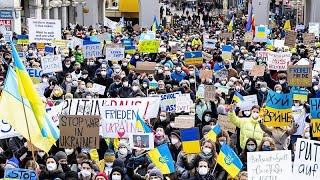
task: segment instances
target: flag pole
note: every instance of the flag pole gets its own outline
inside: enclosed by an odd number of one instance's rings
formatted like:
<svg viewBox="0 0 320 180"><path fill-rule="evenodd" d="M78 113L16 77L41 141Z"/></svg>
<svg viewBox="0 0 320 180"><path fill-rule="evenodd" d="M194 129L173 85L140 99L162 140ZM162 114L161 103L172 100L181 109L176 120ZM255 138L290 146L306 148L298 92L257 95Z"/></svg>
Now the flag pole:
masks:
<svg viewBox="0 0 320 180"><path fill-rule="evenodd" d="M28 123L27 118L25 107L23 97L20 95L22 102L24 114L27 128L29 139L31 145L29 146L31 146L31 150L33 161L35 161L34 151L33 146L31 139L30 130L29 132L29 127Z"/></svg>

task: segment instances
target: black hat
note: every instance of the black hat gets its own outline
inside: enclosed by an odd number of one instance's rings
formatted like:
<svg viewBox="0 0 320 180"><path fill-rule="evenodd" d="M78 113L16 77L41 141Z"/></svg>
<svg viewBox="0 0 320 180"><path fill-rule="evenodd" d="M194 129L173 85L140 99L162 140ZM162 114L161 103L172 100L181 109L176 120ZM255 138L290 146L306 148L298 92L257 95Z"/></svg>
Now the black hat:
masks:
<svg viewBox="0 0 320 180"><path fill-rule="evenodd" d="M181 138L180 131L176 130L174 130L169 134L171 135L175 135L177 138L178 136L178 138L180 141L181 143Z"/></svg>
<svg viewBox="0 0 320 180"><path fill-rule="evenodd" d="M124 170L120 167L116 166L115 168L114 166L110 174L112 177L112 173L115 172L119 172L121 175L122 180L124 177Z"/></svg>

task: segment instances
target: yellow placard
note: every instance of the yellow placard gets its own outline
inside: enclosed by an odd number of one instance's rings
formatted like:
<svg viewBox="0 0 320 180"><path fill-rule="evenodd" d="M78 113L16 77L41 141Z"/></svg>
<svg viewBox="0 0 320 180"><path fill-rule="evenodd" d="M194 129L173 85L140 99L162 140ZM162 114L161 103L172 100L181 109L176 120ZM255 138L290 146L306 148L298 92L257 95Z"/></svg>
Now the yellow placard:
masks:
<svg viewBox="0 0 320 180"><path fill-rule="evenodd" d="M312 136L315 137L320 137L320 119L313 119L311 120L312 126Z"/></svg>
<svg viewBox="0 0 320 180"><path fill-rule="evenodd" d="M293 94L293 100L307 101L308 99L308 95L300 94Z"/></svg>
<svg viewBox="0 0 320 180"><path fill-rule="evenodd" d="M45 48L45 44L43 43L37 43L36 45L37 49L44 49Z"/></svg>
<svg viewBox="0 0 320 180"><path fill-rule="evenodd" d="M264 118L264 125L269 126L277 127L286 126L290 126L291 122L291 117L292 111L291 107L290 109L277 109L269 107L266 107L267 112L265 117Z"/></svg>
<svg viewBox="0 0 320 180"><path fill-rule="evenodd" d="M63 49L67 49L68 47L68 41L66 40L53 40L52 42L58 47L62 48Z"/></svg>
<svg viewBox="0 0 320 180"><path fill-rule="evenodd" d="M186 65L196 65L204 63L203 62L203 58L186 58L185 61Z"/></svg>
<svg viewBox="0 0 320 180"><path fill-rule="evenodd" d="M27 39L18 39L17 44L29 44L29 40Z"/></svg>
<svg viewBox="0 0 320 180"><path fill-rule="evenodd" d="M160 40L140 40L139 42L138 49L140 53L158 53L158 49L160 45Z"/></svg>

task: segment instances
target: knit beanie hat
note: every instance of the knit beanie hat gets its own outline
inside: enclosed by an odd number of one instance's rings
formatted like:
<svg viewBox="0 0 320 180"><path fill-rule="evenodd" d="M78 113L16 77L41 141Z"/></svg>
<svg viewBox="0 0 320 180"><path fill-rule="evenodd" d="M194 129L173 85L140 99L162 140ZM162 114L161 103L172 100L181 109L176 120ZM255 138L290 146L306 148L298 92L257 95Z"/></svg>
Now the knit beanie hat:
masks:
<svg viewBox="0 0 320 180"><path fill-rule="evenodd" d="M55 156L55 157L57 160L58 161L62 159L67 159L67 156L65 152L64 151L60 151L56 153Z"/></svg>
<svg viewBox="0 0 320 180"><path fill-rule="evenodd" d="M104 173L98 173L95 177L96 180L98 176L99 178L99 176L102 177L103 177L107 180L108 180L108 176Z"/></svg>
<svg viewBox="0 0 320 180"><path fill-rule="evenodd" d="M181 143L181 138L180 131L176 130L174 130L169 134L171 135L175 135L180 141Z"/></svg>
<svg viewBox="0 0 320 180"><path fill-rule="evenodd" d="M163 175L159 168L154 168L150 171L149 176L149 177L156 176L162 179L163 180Z"/></svg>
<svg viewBox="0 0 320 180"><path fill-rule="evenodd" d="M9 159L6 163L7 164L14 166L14 168L19 168L19 162L17 158L13 157Z"/></svg>

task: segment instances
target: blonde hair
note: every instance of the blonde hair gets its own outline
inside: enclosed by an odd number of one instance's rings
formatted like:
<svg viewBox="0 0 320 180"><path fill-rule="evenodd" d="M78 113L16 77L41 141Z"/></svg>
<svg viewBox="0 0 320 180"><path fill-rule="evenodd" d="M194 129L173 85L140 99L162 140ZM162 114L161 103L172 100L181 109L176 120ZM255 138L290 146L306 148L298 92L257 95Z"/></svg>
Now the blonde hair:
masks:
<svg viewBox="0 0 320 180"><path fill-rule="evenodd" d="M261 151L262 149L262 147L265 141L266 143L266 141L270 142L270 147L271 151L277 150L276 147L276 146L272 138L268 137L263 137L261 142L258 148L257 147L257 151Z"/></svg>

